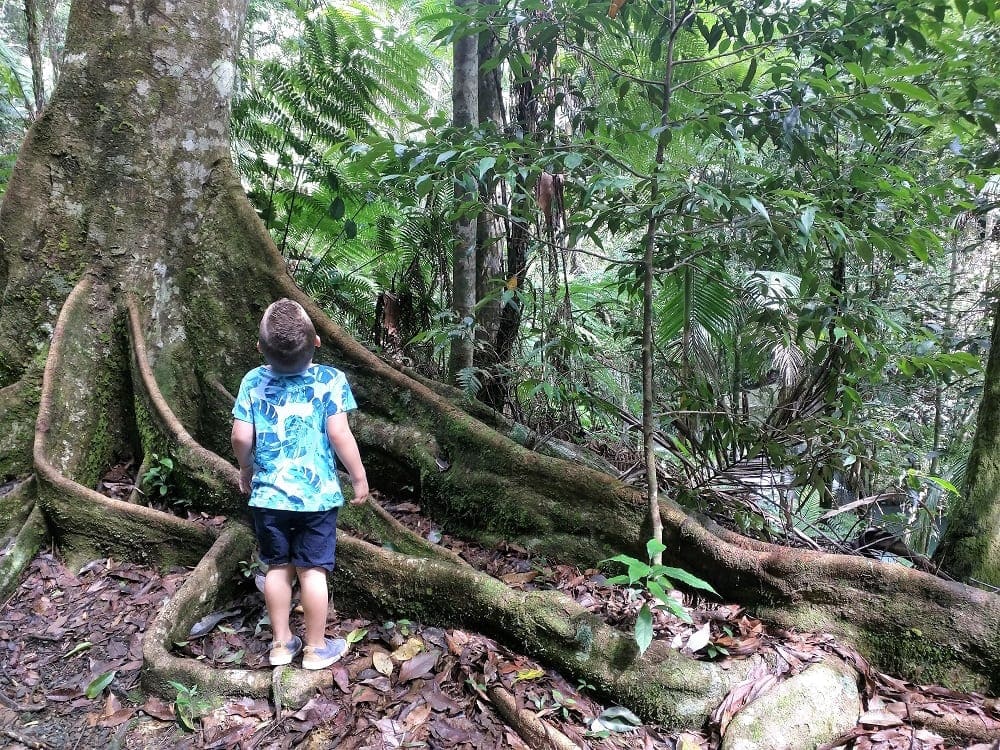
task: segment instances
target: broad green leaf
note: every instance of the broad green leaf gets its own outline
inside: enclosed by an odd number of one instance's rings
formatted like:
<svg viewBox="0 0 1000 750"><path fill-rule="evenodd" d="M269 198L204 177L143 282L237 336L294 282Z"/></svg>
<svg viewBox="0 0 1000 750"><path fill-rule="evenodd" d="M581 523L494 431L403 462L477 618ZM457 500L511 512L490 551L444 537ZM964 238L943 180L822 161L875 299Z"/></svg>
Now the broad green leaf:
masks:
<svg viewBox="0 0 1000 750"><path fill-rule="evenodd" d="M923 88L910 82L902 81L887 81L886 85L895 90L915 100L925 102L934 102L935 98L930 92Z"/></svg>
<svg viewBox="0 0 1000 750"><path fill-rule="evenodd" d="M497 160L491 155L480 159L478 166L478 175L481 180L495 165Z"/></svg>
<svg viewBox="0 0 1000 750"><path fill-rule="evenodd" d="M866 78L865 70L856 62L844 62L844 68L860 81L864 82Z"/></svg>
<svg viewBox="0 0 1000 750"><path fill-rule="evenodd" d="M351 644L359 642L364 639L368 632L367 629L356 628L346 635L345 641Z"/></svg>
<svg viewBox="0 0 1000 750"><path fill-rule="evenodd" d="M657 554L664 552L667 548L663 543L655 539L650 539L647 543L646 548L649 559L651 559Z"/></svg>
<svg viewBox="0 0 1000 750"><path fill-rule="evenodd" d="M117 670L113 670L102 674L89 683L85 691L86 698L93 699L100 695L111 683L117 675Z"/></svg>
<svg viewBox="0 0 1000 750"><path fill-rule="evenodd" d="M176 707L175 712L179 721L183 727L189 731L195 731L194 717L190 713L189 709L181 709L180 707Z"/></svg>
<svg viewBox="0 0 1000 750"><path fill-rule="evenodd" d="M428 174L425 174L418 176L414 182L414 187L418 197L423 197L429 193L433 186L432 176Z"/></svg>
<svg viewBox="0 0 1000 750"><path fill-rule="evenodd" d="M455 156L459 152L456 150L449 150L440 154L437 158L435 162L436 165L440 165L448 161Z"/></svg>
<svg viewBox="0 0 1000 750"><path fill-rule="evenodd" d="M748 90L752 84L757 72L757 58L755 57L751 59L751 60L746 74L740 84L740 90Z"/></svg>
<svg viewBox="0 0 1000 750"><path fill-rule="evenodd" d="M672 581L677 581L685 584L693 588L703 590L714 594L718 596L718 592L707 582L700 578L680 568L663 566L656 566L651 570L651 575L656 576L664 576L668 578Z"/></svg>
<svg viewBox="0 0 1000 750"><path fill-rule="evenodd" d="M613 706L604 710L597 718L603 722L607 722L611 721L624 723L631 728L637 727L642 725L642 721L633 712L626 708L621 706ZM622 730L612 730L616 732Z"/></svg>
<svg viewBox="0 0 1000 750"><path fill-rule="evenodd" d="M755 197L750 197L749 200L752 207L765 219L770 223L770 216L765 206Z"/></svg>
<svg viewBox="0 0 1000 750"><path fill-rule="evenodd" d="M933 483L945 491L957 496L960 495L958 488L952 483L939 476L927 475L927 480Z"/></svg>
<svg viewBox="0 0 1000 750"><path fill-rule="evenodd" d="M639 612L636 620L634 637L639 649L640 654L644 654L653 640L653 633L652 614L648 604L644 604Z"/></svg>

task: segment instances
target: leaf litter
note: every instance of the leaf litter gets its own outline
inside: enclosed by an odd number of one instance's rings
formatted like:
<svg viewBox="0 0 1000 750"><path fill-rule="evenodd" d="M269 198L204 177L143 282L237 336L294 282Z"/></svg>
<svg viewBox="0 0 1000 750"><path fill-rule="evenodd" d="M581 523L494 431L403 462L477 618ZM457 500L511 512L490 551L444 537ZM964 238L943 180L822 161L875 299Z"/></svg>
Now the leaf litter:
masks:
<svg viewBox="0 0 1000 750"><path fill-rule="evenodd" d="M31 564L18 588L0 610L0 729L12 748L342 748L527 748L524 740L502 719L488 696L489 687L501 686L513 695L517 708L535 714L582 748L702 749L717 747L721 733L738 710L785 678L831 652L853 664L860 675L866 710L855 729L827 748L952 750L961 747L911 720L917 713L959 721L971 718L1000 733L1000 706L983 696L912 684L876 671L856 652L826 635L798 633L765 626L736 605L715 603L686 594L681 598L694 623L688 624L656 609L653 634L694 657L726 662L768 650L774 668L761 668L728 694L702 732L665 733L661 728L642 724L626 709L599 703L588 684L572 684L550 669L479 634L404 621L380 622L331 614L328 632L351 640L347 656L332 668L333 684L298 710L277 716L268 700L244 698L213 705L196 695L179 695L175 702L143 694L139 684L143 632L166 598L176 591L188 571L180 568L161 572L110 559L94 560L74 573L51 553L42 553ZM477 567L519 589L558 588L609 622L629 632L646 597L609 585L601 571L554 564L510 543L489 550L439 532L441 543ZM200 631L176 645L176 652L218 667L265 669L269 632L262 597L248 581L233 602L202 620ZM406 525L425 536L438 529L411 502L386 506ZM196 717L195 732L184 731L177 719L182 702Z"/></svg>

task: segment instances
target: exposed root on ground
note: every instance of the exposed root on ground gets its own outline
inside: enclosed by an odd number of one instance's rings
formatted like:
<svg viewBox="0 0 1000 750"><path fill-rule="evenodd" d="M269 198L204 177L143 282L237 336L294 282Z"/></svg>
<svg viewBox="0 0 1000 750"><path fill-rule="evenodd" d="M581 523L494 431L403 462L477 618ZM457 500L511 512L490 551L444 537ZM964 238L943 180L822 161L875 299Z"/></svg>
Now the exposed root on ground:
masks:
<svg viewBox="0 0 1000 750"><path fill-rule="evenodd" d="M46 537L47 531L43 516L38 506L32 503L28 514L21 524L18 532L5 548L5 553L0 563L0 599L5 599L16 587L24 570L38 552Z"/></svg>
<svg viewBox="0 0 1000 750"><path fill-rule="evenodd" d="M228 513L241 512L245 504L233 490L236 485L237 475L235 468L221 457L205 448L192 437L168 405L155 379L146 352L146 345L137 303L130 295L126 302L129 324L128 328L133 362L133 371L137 376L138 389L156 423L160 435L167 435L169 442L169 452L181 466L186 477L197 482L202 488L200 503L207 503L217 512L222 511Z"/></svg>
<svg viewBox="0 0 1000 750"><path fill-rule="evenodd" d="M554 593L521 594L471 568L398 524L382 511L371 511L396 538L437 559L418 559L387 552L343 534L340 544L341 564L336 581L364 582L360 589L376 596L385 611L397 610L400 601L420 612L424 621L472 624L514 646L522 646L569 672L601 686L607 694L633 702L642 713L685 725L700 723L738 676L738 667L723 675L717 667L688 659L657 643L644 657L636 658L633 639L608 627L569 599ZM209 693L269 694L272 690L271 675L240 670L211 670L201 664L169 655L172 643L185 637L190 625L219 599L227 586L237 578L236 561L249 558L250 536L238 524L233 524L200 563L187 584L160 617L148 640L146 685L162 692L168 680L204 683ZM90 504L101 508L101 541L107 541L121 524L143 525L127 535L138 548L156 540L155 528L175 527L188 537L206 535L193 524L151 509L110 500L62 475L46 457L48 426L68 332L85 335L81 321L91 283L84 281L71 294L57 324L44 381L35 456L37 469L47 491L46 511L57 518L57 529L72 526L76 535L82 507ZM180 448L182 468L200 477L208 476L226 492L235 495L236 469L200 445L184 429L161 394L146 361L138 326L138 310L133 303L129 310L133 354L143 397L148 400L165 439ZM277 683L285 687L279 700L292 705L316 687L310 678L291 671ZM146 553L124 546L132 558L149 559ZM206 544L184 545L200 556Z"/></svg>
<svg viewBox="0 0 1000 750"><path fill-rule="evenodd" d="M579 750L579 746L564 734L527 709L518 708L514 696L505 688L499 685L494 685L487 688L486 693L500 715L518 734L532 750Z"/></svg>
<svg viewBox="0 0 1000 750"><path fill-rule="evenodd" d="M53 440L61 438L64 442L71 429L67 416L61 412L76 386L76 381L65 383L68 368L72 378L78 378L87 365L96 368L93 362L78 360L69 365L66 361L68 341L72 335L74 349L86 351L93 342L87 332L93 309L87 300L95 285L86 274L71 292L60 313L53 335L45 368L35 433L33 456L38 486L38 499L52 535L64 543L64 550L72 557L95 557L97 550L134 560L166 562L194 565L211 543L213 536L209 531L170 514L109 498L77 482L68 476L50 460ZM73 469L78 456L71 453L64 461ZM62 403L57 406L56 392L63 396ZM83 437L74 431L73 437Z"/></svg>
<svg viewBox="0 0 1000 750"><path fill-rule="evenodd" d="M338 573L333 580L342 601L354 601L376 611L451 627L463 627L490 635L509 647L527 652L575 679L587 680L612 700L630 706L645 718L676 727L700 726L725 695L757 662L756 658L731 663L728 669L685 657L662 642L654 642L643 656L639 656L633 637L612 628L564 594L554 591L520 592L481 572L442 561L403 556L345 535L338 538Z"/></svg>

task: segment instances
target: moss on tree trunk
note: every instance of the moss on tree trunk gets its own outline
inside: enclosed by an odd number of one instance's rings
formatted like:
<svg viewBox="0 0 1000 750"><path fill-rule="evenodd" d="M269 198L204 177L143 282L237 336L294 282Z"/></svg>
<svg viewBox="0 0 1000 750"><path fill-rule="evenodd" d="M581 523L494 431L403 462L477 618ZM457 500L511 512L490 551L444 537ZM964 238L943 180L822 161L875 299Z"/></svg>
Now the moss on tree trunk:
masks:
<svg viewBox="0 0 1000 750"><path fill-rule="evenodd" d="M960 580L972 580L1000 587L1000 304L995 308L990 350L985 377L983 395L978 414L978 420L967 469L967 488L963 496L952 500L948 512L946 530L936 552L936 559L944 569Z"/></svg>

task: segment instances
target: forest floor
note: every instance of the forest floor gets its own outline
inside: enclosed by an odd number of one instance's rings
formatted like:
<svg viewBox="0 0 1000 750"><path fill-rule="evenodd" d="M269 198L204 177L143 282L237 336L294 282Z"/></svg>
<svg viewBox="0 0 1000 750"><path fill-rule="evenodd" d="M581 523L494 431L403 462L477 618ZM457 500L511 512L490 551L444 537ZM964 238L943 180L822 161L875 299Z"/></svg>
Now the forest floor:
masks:
<svg viewBox="0 0 1000 750"><path fill-rule="evenodd" d="M214 705L192 686L178 685L174 701L145 695L140 688L143 633L163 602L182 584L187 569L160 571L111 559L96 559L78 570L67 569L54 549L37 556L14 593L0 609L0 745L13 749L60 748L338 748L342 750L414 748L528 748L499 704L511 695L521 716L532 715L579 747L596 749L687 750L718 747L718 738L733 715L755 696L830 652L856 664L866 709L855 729L826 748L933 750L1000 748L1000 743L973 745L957 742L906 720L916 706L945 719L973 719L1000 734L1000 702L977 695L959 694L940 687L915 685L872 670L857 653L827 635L774 630L736 606L677 595L693 620L689 624L658 610L654 634L694 657L725 662L767 650L773 667L734 689L701 732L672 733L642 723L627 710L601 703L591 685L571 682L523 654L516 653L477 633L406 621L375 621L331 612L327 633L350 640L346 658L332 667L334 684L297 711L277 712L269 700L240 699ZM609 586L602 572L549 563L512 544L490 550L444 535L413 503L384 503L399 520L428 539L452 549L476 567L519 589L558 588L617 626L630 630L644 599L625 588ZM253 583L254 569L248 564L246 581L226 608L201 621L187 641L175 644L178 653L222 667L265 668L270 633L262 598ZM224 518L188 514L203 523L220 525ZM124 480L102 488L112 495L129 483Z"/></svg>

